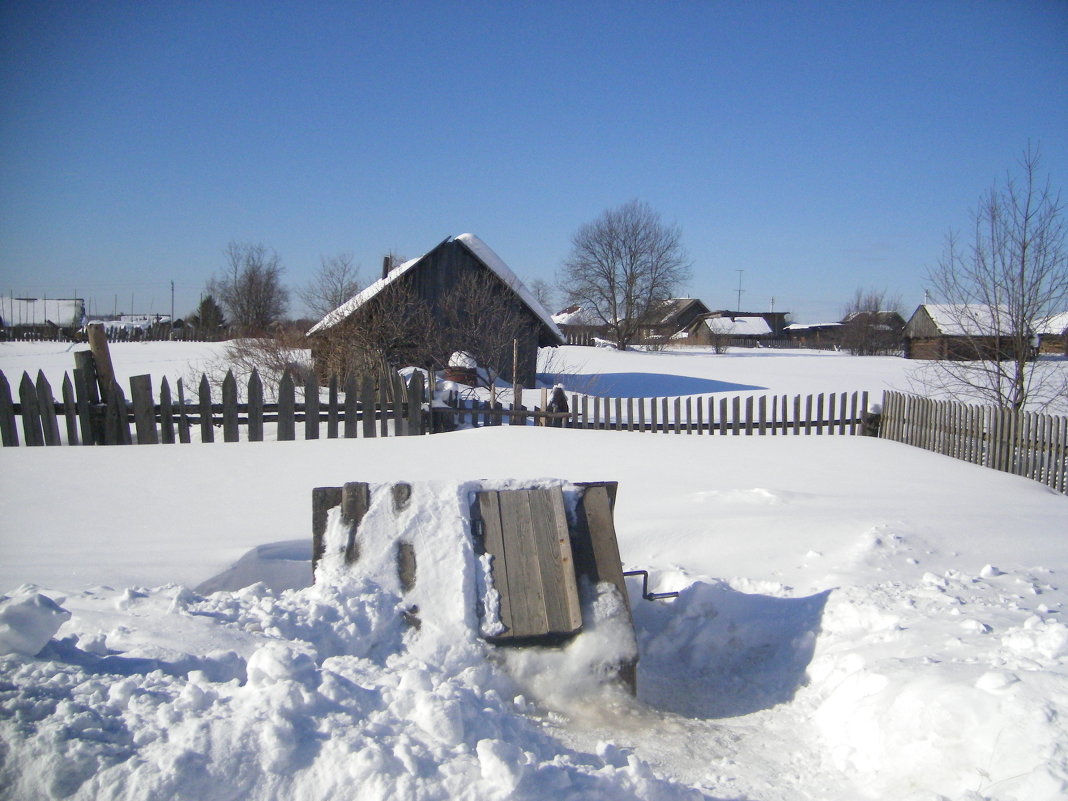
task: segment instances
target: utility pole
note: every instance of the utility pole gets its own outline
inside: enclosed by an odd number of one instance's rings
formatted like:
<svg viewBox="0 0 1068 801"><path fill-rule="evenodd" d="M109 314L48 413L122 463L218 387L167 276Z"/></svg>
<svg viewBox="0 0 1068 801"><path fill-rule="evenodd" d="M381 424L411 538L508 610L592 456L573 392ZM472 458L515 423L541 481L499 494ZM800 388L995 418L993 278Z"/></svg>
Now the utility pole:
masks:
<svg viewBox="0 0 1068 801"><path fill-rule="evenodd" d="M735 271L739 274L737 294L737 302L736 311L741 311L741 295L743 294L742 283L742 275L745 270L739 269Z"/></svg>
<svg viewBox="0 0 1068 801"><path fill-rule="evenodd" d="M170 280L171 298L170 322L173 327L174 321L174 281Z"/></svg>

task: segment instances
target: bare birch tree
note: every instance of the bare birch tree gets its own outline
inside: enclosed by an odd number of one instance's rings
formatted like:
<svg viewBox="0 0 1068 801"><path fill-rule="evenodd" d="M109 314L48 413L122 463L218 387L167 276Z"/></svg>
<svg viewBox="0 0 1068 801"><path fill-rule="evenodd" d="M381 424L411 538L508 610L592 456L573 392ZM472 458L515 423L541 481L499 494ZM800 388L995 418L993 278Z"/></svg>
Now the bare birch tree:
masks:
<svg viewBox="0 0 1068 801"><path fill-rule="evenodd" d="M659 214L646 203L635 200L605 212L597 219L580 227L572 238L571 252L563 264L560 285L569 302L580 306L607 329L617 348L624 349L637 337L640 319L657 304L673 296L690 277L690 264L681 243L681 231L678 225L664 225Z"/></svg>
<svg viewBox="0 0 1068 801"><path fill-rule="evenodd" d="M1036 359L1035 334L1052 315L1068 310L1068 255L1064 209L1059 192L1039 176L1039 150L1029 146L1020 158L1020 175L1009 174L1003 187L996 184L981 198L973 217L973 229L966 243L951 232L941 259L928 277L933 292L944 305L943 312L951 316L954 329L968 339L971 360L937 360L922 378L927 385L964 399L977 399L1018 410L1026 406L1043 408L1066 392L1063 373L1049 369Z"/></svg>
<svg viewBox="0 0 1068 801"><path fill-rule="evenodd" d="M864 289L858 288L844 310L841 330L842 346L855 355L875 355L900 353L902 342L901 301L899 297L889 297L885 290Z"/></svg>

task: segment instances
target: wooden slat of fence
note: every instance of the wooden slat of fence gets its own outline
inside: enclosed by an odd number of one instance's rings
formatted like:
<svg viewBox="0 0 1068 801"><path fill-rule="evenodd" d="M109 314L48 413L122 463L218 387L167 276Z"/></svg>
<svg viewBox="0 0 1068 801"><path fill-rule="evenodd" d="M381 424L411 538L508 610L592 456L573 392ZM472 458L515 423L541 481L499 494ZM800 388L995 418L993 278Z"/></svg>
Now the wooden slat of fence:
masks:
<svg viewBox="0 0 1068 801"><path fill-rule="evenodd" d="M423 389L424 383L422 371L415 370L412 374L407 386L407 398L409 418L409 434L418 436L424 433L424 426L422 406L423 402Z"/></svg>
<svg viewBox="0 0 1068 801"><path fill-rule="evenodd" d="M399 436L407 436L407 420L403 414L403 399L405 395L403 382L397 373L390 373L388 380L392 383L393 389L393 412L392 417L394 425L394 435Z"/></svg>
<svg viewBox="0 0 1068 801"><path fill-rule="evenodd" d="M27 446L44 446L44 440L37 401L36 389L28 374L24 372L19 388L19 393L22 415L23 438Z"/></svg>
<svg viewBox="0 0 1068 801"><path fill-rule="evenodd" d="M337 375L332 375L329 382L328 395L327 428L327 437L331 439L338 439L339 429L338 381Z"/></svg>
<svg viewBox="0 0 1068 801"><path fill-rule="evenodd" d="M240 438L238 419L238 409L237 386L232 370L228 370L222 384L222 402L223 438L224 442L238 442Z"/></svg>
<svg viewBox="0 0 1068 801"><path fill-rule="evenodd" d="M304 433L305 440L314 440L319 439L320 429L320 390L318 381L313 372L306 377L304 392L304 414L305 418Z"/></svg>
<svg viewBox="0 0 1068 801"><path fill-rule="evenodd" d="M760 436L766 435L767 431L767 396L760 396L758 400L758 431Z"/></svg>
<svg viewBox="0 0 1068 801"><path fill-rule="evenodd" d="M386 411L388 406L387 387L384 377L380 376L378 383L378 396L380 435L385 438L389 433L388 424L388 416Z"/></svg>
<svg viewBox="0 0 1068 801"><path fill-rule="evenodd" d="M65 373L61 388L62 401L64 410L65 427L67 438L68 445L79 445L75 394L69 374Z"/></svg>
<svg viewBox="0 0 1068 801"><path fill-rule="evenodd" d="M172 397L168 379L165 375L161 380L160 393L160 440L162 444L173 444L175 441L175 430Z"/></svg>
<svg viewBox="0 0 1068 801"><path fill-rule="evenodd" d="M371 376L363 376L360 383L359 399L363 409L362 430L363 436L372 438L376 437L374 407L374 384ZM349 406L346 397L346 427Z"/></svg>
<svg viewBox="0 0 1068 801"><path fill-rule="evenodd" d="M178 431L180 443L189 444L191 440L190 422L187 413L184 395L184 386L183 379L179 378L176 383L179 413L178 420Z"/></svg>
<svg viewBox="0 0 1068 801"><path fill-rule="evenodd" d="M264 397L262 380L254 367L247 384L248 402L248 441L253 442L261 442L264 438Z"/></svg>
<svg viewBox="0 0 1068 801"><path fill-rule="evenodd" d="M695 402L696 422L697 431L698 435L703 435L705 432L704 428L703 413L704 405L701 398L697 398Z"/></svg>
<svg viewBox="0 0 1068 801"><path fill-rule="evenodd" d="M644 432L645 430L645 398L639 398L637 406L638 410L638 430Z"/></svg>
<svg viewBox="0 0 1068 801"><path fill-rule="evenodd" d="M19 445L19 440L10 385L8 380L4 374L0 371L0 441L4 447L13 447Z"/></svg>
<svg viewBox="0 0 1068 801"><path fill-rule="evenodd" d="M634 398L628 396L627 401L627 430L631 431L635 431L634 404Z"/></svg>
<svg viewBox="0 0 1068 801"><path fill-rule="evenodd" d="M35 387L36 401L38 407L44 444L50 446L57 446L62 444L59 433L58 422L55 412L54 403L54 398L51 387L43 372L39 370Z"/></svg>
<svg viewBox="0 0 1068 801"><path fill-rule="evenodd" d="M674 434L680 434L682 430L682 419L681 421L682 414L681 397L675 397L673 405L674 418L673 425Z"/></svg>
<svg viewBox="0 0 1068 801"><path fill-rule="evenodd" d="M211 396L211 389L206 376L207 375L203 375L200 382L199 389L199 408L200 418L201 442L214 443L213 418Z"/></svg>
<svg viewBox="0 0 1068 801"><path fill-rule="evenodd" d="M278 390L277 437L279 441L290 441L295 440L295 385L290 373L287 369L283 374Z"/></svg>
<svg viewBox="0 0 1068 801"><path fill-rule="evenodd" d="M90 411L90 399L91 391L96 391L95 383L89 384L86 371L82 368L76 367L73 371L73 378L75 390L76 404L82 445L94 445L99 441Z"/></svg>
<svg viewBox="0 0 1068 801"><path fill-rule="evenodd" d="M661 423L662 429L666 434L670 430L669 401L667 397L660 398Z"/></svg>
<svg viewBox="0 0 1068 801"><path fill-rule="evenodd" d="M361 397L361 390L366 389L357 379L356 375L350 375L344 387L344 418L343 437L347 439L356 438L358 429L358 408ZM373 427L373 416L365 414L363 418L364 437L374 436ZM372 430L369 434L367 430L370 425ZM366 405L366 394L363 401Z"/></svg>
<svg viewBox="0 0 1068 801"><path fill-rule="evenodd" d="M613 428L615 430L625 430L625 427L623 419L622 406L622 399L618 397L614 399L615 418Z"/></svg>
<svg viewBox="0 0 1068 801"><path fill-rule="evenodd" d="M146 374L131 377L130 381L131 391L131 398L133 407L137 444L158 444L153 394L151 384L151 376Z"/></svg>

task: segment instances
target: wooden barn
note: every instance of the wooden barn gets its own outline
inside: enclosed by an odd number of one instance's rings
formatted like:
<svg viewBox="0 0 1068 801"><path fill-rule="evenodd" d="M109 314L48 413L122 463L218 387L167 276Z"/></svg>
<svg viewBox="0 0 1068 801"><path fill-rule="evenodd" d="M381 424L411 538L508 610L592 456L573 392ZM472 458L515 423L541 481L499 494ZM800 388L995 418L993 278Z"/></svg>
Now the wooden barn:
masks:
<svg viewBox="0 0 1068 801"><path fill-rule="evenodd" d="M322 319L307 334L318 372L337 372L336 356L354 343L377 350L380 358L393 367L411 365L441 370L457 352L505 378L532 387L536 377L538 347L563 345L565 338L549 314L498 255L474 234L467 233L446 239L422 256L401 264Z"/></svg>
<svg viewBox="0 0 1068 801"><path fill-rule="evenodd" d="M998 314L989 306L981 304L920 304L904 328L905 356L912 359L941 360L970 360L990 358L996 354L1001 359L1012 359L1011 342L1012 332L1007 328L1008 314Z"/></svg>
<svg viewBox="0 0 1068 801"><path fill-rule="evenodd" d="M764 317L756 315L732 315L722 312L715 312L700 316L691 322L679 339L687 344L704 346L720 344L755 347L762 341L772 339L772 329Z"/></svg>
<svg viewBox="0 0 1068 801"><path fill-rule="evenodd" d="M1039 339L1039 353L1068 355L1068 311L1051 315L1036 325L1036 333Z"/></svg>
<svg viewBox="0 0 1068 801"><path fill-rule="evenodd" d="M701 300L694 298L671 298L654 305L638 320L638 340L666 340L686 329L698 316L707 314L711 311Z"/></svg>

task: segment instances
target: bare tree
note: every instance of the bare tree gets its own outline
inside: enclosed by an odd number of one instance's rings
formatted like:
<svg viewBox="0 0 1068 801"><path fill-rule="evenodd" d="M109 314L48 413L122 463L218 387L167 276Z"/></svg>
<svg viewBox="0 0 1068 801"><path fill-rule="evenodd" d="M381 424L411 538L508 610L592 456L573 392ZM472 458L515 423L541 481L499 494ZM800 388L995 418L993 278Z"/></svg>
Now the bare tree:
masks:
<svg viewBox="0 0 1068 801"><path fill-rule="evenodd" d="M241 336L254 336L263 334L272 323L282 318L288 306L288 290L281 285L281 275L284 269L277 253L260 244L249 244L230 242L224 251L226 263L221 276L214 277L209 283L208 292L219 299L231 321Z"/></svg>
<svg viewBox="0 0 1068 801"><path fill-rule="evenodd" d="M563 264L560 285L569 302L581 306L606 327L618 348L625 349L637 335L641 318L655 305L673 296L690 277L690 266L681 243L681 230L675 225L665 225L658 214L646 203L635 200L605 212L597 219L580 227L573 236L571 252Z"/></svg>
<svg viewBox="0 0 1068 801"><path fill-rule="evenodd" d="M930 283L955 331L967 339L970 360L940 360L923 376L924 382L958 397L975 398L1019 410L1026 405L1042 408L1065 394L1064 378L1035 359L1034 334L1051 315L1068 309L1068 250L1066 246L1066 226L1060 194L1039 177L1039 149L1029 146L1021 156L1019 177L1010 173L1003 187L996 184L981 199L973 217L974 230L966 244L950 233L942 259L929 274Z"/></svg>
<svg viewBox="0 0 1068 801"><path fill-rule="evenodd" d="M359 266L355 264L353 254L345 252L332 257L320 256L320 266L306 286L298 290L299 297L313 318L320 319L344 303L360 291Z"/></svg>
<svg viewBox="0 0 1068 801"><path fill-rule="evenodd" d="M858 287L850 301L846 305L843 314L841 332L841 344L854 355L870 355L891 354L901 351L903 320L901 313L901 301L899 297L888 297L885 290L864 289Z"/></svg>
<svg viewBox="0 0 1068 801"><path fill-rule="evenodd" d="M552 285L543 279L539 278L528 283L527 285L533 295L550 314L554 313L555 294Z"/></svg>

